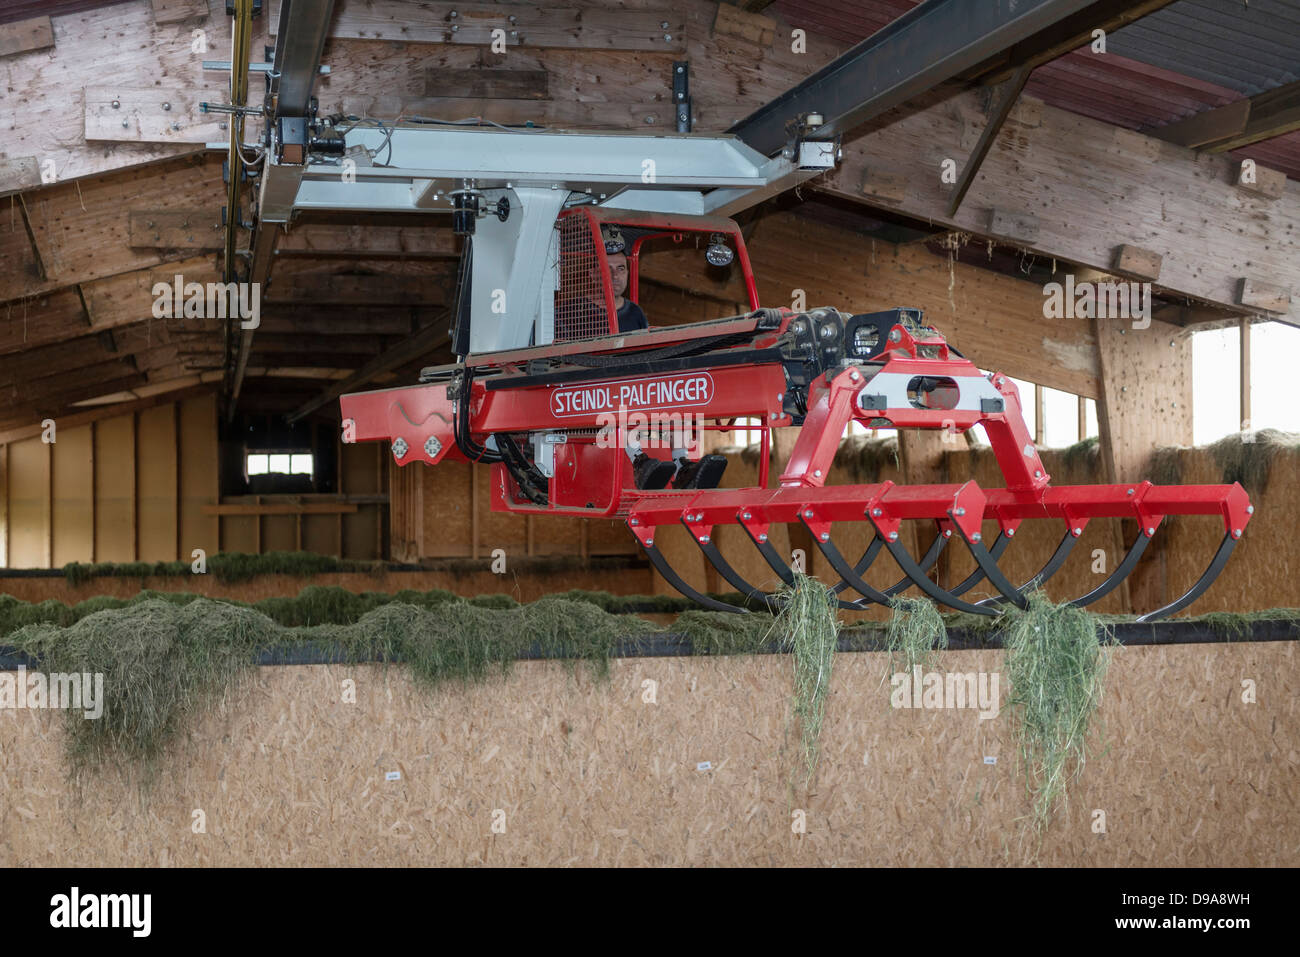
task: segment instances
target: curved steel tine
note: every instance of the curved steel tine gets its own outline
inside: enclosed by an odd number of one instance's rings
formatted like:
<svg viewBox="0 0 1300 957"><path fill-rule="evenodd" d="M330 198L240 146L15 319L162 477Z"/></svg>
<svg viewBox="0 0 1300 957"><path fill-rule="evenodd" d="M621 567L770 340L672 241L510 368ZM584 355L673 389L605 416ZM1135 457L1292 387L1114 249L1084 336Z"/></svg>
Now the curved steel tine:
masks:
<svg viewBox="0 0 1300 957"><path fill-rule="evenodd" d="M696 539L697 543L707 559L729 583L748 598L760 602L770 611L779 611L779 603L773 595L761 591L740 576L726 560L717 547L712 542L702 543Z"/></svg>
<svg viewBox="0 0 1300 957"><path fill-rule="evenodd" d="M1063 566L1077 539L1068 528L1065 535L1049 560L1039 571L1017 590L1023 596L1033 589L1040 586L1057 572ZM981 605L1001 603L1006 600L1005 596L1000 595L985 599L977 603Z"/></svg>
<svg viewBox="0 0 1300 957"><path fill-rule="evenodd" d="M942 529L936 536L926 553L917 565L926 574L934 566L947 543L950 536L944 536ZM915 584L910 577L906 577L897 583L884 590L884 594L893 597Z"/></svg>
<svg viewBox="0 0 1300 957"><path fill-rule="evenodd" d="M984 576L1001 594L1001 599L1012 603L1021 609L1028 608L1028 599L1005 576L989 553L980 542L967 539L966 543ZM986 607L986 602L982 601L978 605Z"/></svg>
<svg viewBox="0 0 1300 957"><path fill-rule="evenodd" d="M869 601L888 606L893 604L891 596L874 588L863 580L847 562L836 546L829 540L823 541L814 534L814 539L819 549L831 565L834 571L854 589L860 593Z"/></svg>
<svg viewBox="0 0 1300 957"><path fill-rule="evenodd" d="M853 567L854 575L861 576L874 561L883 545L883 541L876 535L859 560ZM831 589L838 594L849 586L849 582L842 576L840 581Z"/></svg>
<svg viewBox="0 0 1300 957"><path fill-rule="evenodd" d="M1077 599L1072 600L1069 604L1076 607L1083 607L1103 597L1116 587L1132 572L1150 540L1143 529L1139 529L1138 536L1121 563L1111 575L1100 585L1096 589Z"/></svg>
<svg viewBox="0 0 1300 957"><path fill-rule="evenodd" d="M1137 618L1136 622L1143 623L1157 620L1177 612L1198 598L1213 582L1221 572L1238 540L1235 540L1230 533L1225 535L1212 561L1194 585L1182 597L1167 605Z"/></svg>
<svg viewBox="0 0 1300 957"><path fill-rule="evenodd" d="M948 589L949 595L960 596L984 579L984 572L977 566L976 570L965 579L953 588ZM1012 539L1000 531L994 543L989 549L989 553L994 561L1000 560L1002 554L1010 543Z"/></svg>
<svg viewBox="0 0 1300 957"><path fill-rule="evenodd" d="M655 546L642 544L648 557L665 580L685 596L712 610L748 614L750 610L713 599L697 591L690 586L675 572Z"/></svg>
<svg viewBox="0 0 1300 957"><path fill-rule="evenodd" d="M991 608L978 606L964 601L930 580L904 547L896 541L885 543L892 557L914 583L933 599L957 610L987 616L997 616L1000 612Z"/></svg>
<svg viewBox="0 0 1300 957"><path fill-rule="evenodd" d="M751 540L767 562L786 584L794 584L793 571L781 558L779 554L769 541L760 541L746 528ZM865 605L860 601L846 601L842 599L837 599L837 604L840 609L853 610L865 610ZM837 573L844 577L840 569L836 569Z"/></svg>

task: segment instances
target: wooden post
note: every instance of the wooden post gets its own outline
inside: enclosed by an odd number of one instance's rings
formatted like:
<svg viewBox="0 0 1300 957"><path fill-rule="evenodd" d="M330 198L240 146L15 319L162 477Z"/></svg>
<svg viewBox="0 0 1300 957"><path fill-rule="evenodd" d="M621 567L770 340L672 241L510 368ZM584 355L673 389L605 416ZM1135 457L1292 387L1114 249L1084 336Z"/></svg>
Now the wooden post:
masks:
<svg viewBox="0 0 1300 957"><path fill-rule="evenodd" d="M54 471L55 467L54 444L49 442L46 446L48 460L47 475L48 486L47 491L47 501L45 529L45 557L44 562L46 568L53 568L53 546L55 502L54 497Z"/></svg>
<svg viewBox="0 0 1300 957"><path fill-rule="evenodd" d="M90 436L89 441L90 503L90 559L92 563L96 560L97 544L97 467L96 456L97 422L93 421L89 425Z"/></svg>
<svg viewBox="0 0 1300 957"><path fill-rule="evenodd" d="M139 428L139 410L131 414L132 428L132 459L133 465L132 488L132 560L138 561L140 556L139 541L140 508L139 497L140 457Z"/></svg>
<svg viewBox="0 0 1300 957"><path fill-rule="evenodd" d="M183 533L182 509L183 495L182 481L183 455L181 432L181 410L179 401L171 404L172 412L173 441L175 462L174 486L175 492L175 540L176 560L181 560L184 553L182 537Z"/></svg>
<svg viewBox="0 0 1300 957"><path fill-rule="evenodd" d="M479 476L480 468L476 463L471 463L471 558L476 560L479 556Z"/></svg>
<svg viewBox="0 0 1300 957"><path fill-rule="evenodd" d="M9 560L9 545L10 535L8 515L9 489L8 462L8 444L0 445L0 531L0 567L7 567Z"/></svg>
<svg viewBox="0 0 1300 957"><path fill-rule="evenodd" d="M1244 431L1252 428L1251 391L1251 325L1249 317L1242 317L1239 326L1240 348L1240 430Z"/></svg>
<svg viewBox="0 0 1300 957"><path fill-rule="evenodd" d="M1086 438L1087 430L1086 397L1081 395L1077 397L1077 441L1082 441Z"/></svg>
<svg viewBox="0 0 1300 957"><path fill-rule="evenodd" d="M1191 339L1183 335L1180 327L1153 319L1148 329L1135 329L1120 321L1093 319L1101 376L1101 397L1097 404L1105 482L1138 482L1144 478L1149 455L1160 445L1190 445L1192 438ZM1168 601L1164 570L1164 536L1158 534L1131 576L1120 586L1124 612L1150 611ZM1129 541L1138 532L1133 523L1125 520ZM1116 556L1123 555L1123 542L1114 542Z"/></svg>
<svg viewBox="0 0 1300 957"><path fill-rule="evenodd" d="M1035 383L1034 388L1035 416L1035 445L1041 448L1044 444L1045 436L1045 390L1041 384Z"/></svg>
<svg viewBox="0 0 1300 957"><path fill-rule="evenodd" d="M387 556L384 549L384 530L385 508L382 504L375 504L376 529L375 556L377 560L386 560ZM378 493L384 486L386 447L384 443L375 443L377 466L374 491Z"/></svg>

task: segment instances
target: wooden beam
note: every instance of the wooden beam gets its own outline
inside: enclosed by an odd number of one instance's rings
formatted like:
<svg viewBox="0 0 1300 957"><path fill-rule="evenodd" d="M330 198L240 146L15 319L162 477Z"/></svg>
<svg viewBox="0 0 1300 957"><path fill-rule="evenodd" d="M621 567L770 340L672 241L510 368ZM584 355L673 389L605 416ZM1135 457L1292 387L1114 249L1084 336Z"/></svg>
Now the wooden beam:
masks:
<svg viewBox="0 0 1300 957"><path fill-rule="evenodd" d="M217 208L171 210L133 209L128 212L128 245L137 248L206 250L215 251L222 248L221 209Z"/></svg>
<svg viewBox="0 0 1300 957"><path fill-rule="evenodd" d="M1238 304L1273 313L1285 314L1289 311L1292 300L1291 291L1286 287L1244 276L1239 282L1238 293Z"/></svg>
<svg viewBox="0 0 1300 957"><path fill-rule="evenodd" d="M426 69L424 95L428 97L456 97L527 100L549 100L549 73L545 70L511 69L500 68L469 70L439 67Z"/></svg>
<svg viewBox="0 0 1300 957"><path fill-rule="evenodd" d="M161 24L165 24L181 22L186 20L207 17L209 13L209 6L207 0L150 0L154 16L154 22Z"/></svg>
<svg viewBox="0 0 1300 957"><path fill-rule="evenodd" d="M386 350L352 375L334 384L294 411L287 417L290 422L300 419L342 395L355 390L368 383L380 374L418 360L446 345L450 340L448 327L441 323L422 330L403 342Z"/></svg>
<svg viewBox="0 0 1300 957"><path fill-rule="evenodd" d="M1251 389L1251 323L1249 318L1241 318L1239 326L1240 364L1239 369L1239 393L1240 429L1244 431L1252 428Z"/></svg>
<svg viewBox="0 0 1300 957"><path fill-rule="evenodd" d="M1163 258L1159 253L1123 243L1115 249L1114 269L1121 274L1148 281L1158 281Z"/></svg>
<svg viewBox="0 0 1300 957"><path fill-rule="evenodd" d="M897 210L915 218L980 235L998 237L1034 253L1101 270L1112 269L1116 242L1137 246L1163 257L1158 290L1221 306L1238 306L1237 285L1246 268L1285 289L1300 289L1300 235L1290 226L1300 218L1300 191L1290 190L1267 205L1236 187L1237 164L1226 157L1199 157L1191 151L1021 97L1021 107L1034 106L1028 118L1013 111L1006 124L1018 147L1014 150L989 152L982 175L955 216L947 216L947 197L938 175L942 162L982 119L974 93L949 94L945 100L936 91L934 105L921 104L881 126L844 143L842 168L815 183L826 191L858 202ZM909 176L901 201L882 202L861 190L867 170ZM1052 196L1050 205L1030 205L1025 197ZM1300 310L1293 299L1286 314L1300 322ZM912 175L919 170L933 170L933 175ZM1108 184L1104 193L1097 192L1096 183Z"/></svg>
<svg viewBox="0 0 1300 957"><path fill-rule="evenodd" d="M215 383L194 385L199 377L187 377L183 380L187 384L168 391L161 391L153 395L110 405L99 406L86 411L74 412L60 416L58 426L63 429L71 428L108 418L130 414L168 402L178 401L194 396L210 394L215 390ZM0 428L0 445L38 436L42 431L39 423Z"/></svg>
<svg viewBox="0 0 1300 957"><path fill-rule="evenodd" d="M452 3L422 5L391 0L370 6L358 0L335 5L343 16L353 10L376 21L329 42L325 57L332 74L318 92L321 115L337 112L393 119L397 114L460 117L482 115L500 122L533 122L574 127L673 128L668 78L674 58L711 66L691 78L696 128L721 130L830 60L842 45L811 34L802 53L792 51L789 26L778 23L772 45L760 48L710 31L717 5L707 0L638 0L607 9L577 2L559 11L526 5L522 16L505 5L482 8ZM121 81L133 88L149 87L154 76L169 87L188 92L187 103L228 101L229 73L202 70L177 24L159 24L149 4L139 0L77 13L38 72L15 76L9 93L24 106L5 133L7 155L55 160L60 182L190 153L198 143L86 141L84 111L67 109L69 92ZM425 70L439 69L468 73L508 63L490 48L490 21L475 16L486 8L506 31L509 69L547 72L547 99L517 98L426 96ZM230 30L208 29L206 59L232 59ZM452 8L464 24L449 43L412 41L412 31L449 29ZM277 25L274 6L252 23L251 49L275 43L268 31ZM559 46L549 48L532 21L570 16L570 26L554 35ZM245 139L254 142L262 135L260 118L248 118ZM103 50L114 49L113 74L105 75ZM158 131L177 140L183 131ZM632 57L623 47L644 47ZM214 117L218 130L227 117Z"/></svg>
<svg viewBox="0 0 1300 957"><path fill-rule="evenodd" d="M524 47L623 50L677 53L685 49L685 21L678 9L666 5L658 9L528 6L511 4L469 5L456 2L408 4L395 0L337 0L329 37L340 39L381 40L420 44L459 44L490 48L495 39L508 48ZM266 18L273 36L278 24L279 0L273 0Z"/></svg>
<svg viewBox="0 0 1300 957"><path fill-rule="evenodd" d="M40 250L45 265L33 273L18 269L0 270L0 303L104 278L145 269L170 261L185 261L194 258L193 250L141 249L130 246L130 220L123 207L123 195L147 194L159 209L184 209L221 204L220 160L187 157L166 163L92 178L76 183L62 183L46 187L17 205L28 211L33 241ZM216 281L217 275L186 275L187 281ZM15 252L7 241L0 240L6 260Z"/></svg>
<svg viewBox="0 0 1300 957"><path fill-rule="evenodd" d="M1235 180L1236 185L1242 189L1271 200L1279 199L1285 191L1287 180L1286 174L1259 165L1254 160L1246 159L1239 163Z"/></svg>
<svg viewBox="0 0 1300 957"><path fill-rule="evenodd" d="M774 42L778 24L772 18L723 3L719 4L713 26L714 33L742 40L763 47L768 47Z"/></svg>
<svg viewBox="0 0 1300 957"><path fill-rule="evenodd" d="M317 305L351 305L366 306L389 305L445 305L449 294L446 283L455 283L450 271L439 281L430 281L431 277L382 274L342 274L334 271L322 270L310 273L275 276L267 289L264 303L296 302Z"/></svg>
<svg viewBox="0 0 1300 957"><path fill-rule="evenodd" d="M242 323L232 323L227 326L228 336L235 337L234 368L228 387L227 422L233 421L252 349L252 344L255 328L243 328ZM251 240L250 261L245 281L259 286L266 281L270 273L274 252L280 236L280 230L264 225L257 229Z"/></svg>
<svg viewBox="0 0 1300 957"><path fill-rule="evenodd" d="M353 503L303 503L299 504L277 503L267 504L219 504L202 506L202 514L210 516L315 515L320 514L350 514L358 512L359 506Z"/></svg>
<svg viewBox="0 0 1300 957"><path fill-rule="evenodd" d="M40 16L8 23L0 24L0 57L46 49L54 46L54 36L50 16Z"/></svg>
<svg viewBox="0 0 1300 957"><path fill-rule="evenodd" d="M1153 136L1189 148L1219 152L1235 150L1300 129L1300 81L1295 81L1223 106L1203 111L1185 119L1151 130Z"/></svg>
<svg viewBox="0 0 1300 957"><path fill-rule="evenodd" d="M138 143L201 144L220 139L223 134L221 115L199 113L198 104L204 97L203 92L176 86L152 87L118 85L106 86L97 85L84 87L84 137L86 141L104 141Z"/></svg>
<svg viewBox="0 0 1300 957"><path fill-rule="evenodd" d="M956 213L1011 110L1023 90L1033 68L1025 66L1018 69L1013 75L990 91L991 102L988 121L967 160L948 204L947 213L950 217Z"/></svg>
<svg viewBox="0 0 1300 957"><path fill-rule="evenodd" d="M23 157L0 157L0 196L35 188L42 185L39 163L34 155Z"/></svg>

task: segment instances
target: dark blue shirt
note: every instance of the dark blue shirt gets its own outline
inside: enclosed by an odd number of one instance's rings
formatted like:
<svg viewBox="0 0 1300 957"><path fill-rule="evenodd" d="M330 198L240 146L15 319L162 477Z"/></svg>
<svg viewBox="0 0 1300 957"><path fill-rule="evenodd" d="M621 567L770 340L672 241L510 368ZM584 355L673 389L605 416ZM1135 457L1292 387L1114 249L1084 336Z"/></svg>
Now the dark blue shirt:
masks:
<svg viewBox="0 0 1300 957"><path fill-rule="evenodd" d="M644 313L638 305L630 300L625 299L624 305L617 310L618 326L619 332L624 333L648 329L648 320Z"/></svg>

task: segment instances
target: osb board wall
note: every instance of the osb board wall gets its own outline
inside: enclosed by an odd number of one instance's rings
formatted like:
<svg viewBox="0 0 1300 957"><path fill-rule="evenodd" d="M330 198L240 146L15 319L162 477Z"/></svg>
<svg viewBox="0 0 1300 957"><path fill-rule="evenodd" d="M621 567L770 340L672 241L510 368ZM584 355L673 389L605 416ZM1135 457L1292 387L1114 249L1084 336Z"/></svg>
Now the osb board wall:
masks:
<svg viewBox="0 0 1300 957"><path fill-rule="evenodd" d="M60 714L6 709L0 713L0 866L93 863L100 866L183 865L803 865L1296 866L1300 861L1300 759L1294 643L1125 648L1112 665L1102 714L1108 751L1093 757L1040 846L1026 839L1021 819L1029 811L1006 715L982 722L972 710L890 710L883 654L838 655L822 731L823 761L812 791L787 789L796 744L785 741L792 663L785 657L617 659L606 685L556 662L520 663L512 674L476 686L418 690L398 668L319 666L262 668L194 727L165 760L154 787L143 795L110 770L74 787L66 777ZM947 652L940 667L963 672L998 671L1000 652ZM1242 703L1242 680L1255 680L1259 703ZM344 680L356 682L356 704L341 701ZM204 813L207 833L193 833L194 810ZM800 811L806 832L794 832Z"/></svg>
<svg viewBox="0 0 1300 957"><path fill-rule="evenodd" d="M129 598L144 589L175 592L186 592L250 602L269 597L296 597L306 586L338 586L357 593L372 591L392 594L399 591L443 589L465 596L505 593L524 603L556 592L577 589L632 595L653 594L650 568L580 568L551 571L521 571L507 558L504 574L487 571L465 572L441 571L386 572L375 575L360 573L333 573L302 577L290 575L262 575L244 582L224 583L211 574L138 578L102 576L74 586L61 577L0 577L0 593L31 602L53 599L71 604L99 595Z"/></svg>
<svg viewBox="0 0 1300 957"><path fill-rule="evenodd" d="M56 568L73 561L189 560L192 548L217 551L217 519L201 514L201 505L216 502L216 397L209 394L55 432L55 441L47 444L38 436L8 444L7 482L0 491L7 499L5 566L17 568Z"/></svg>

